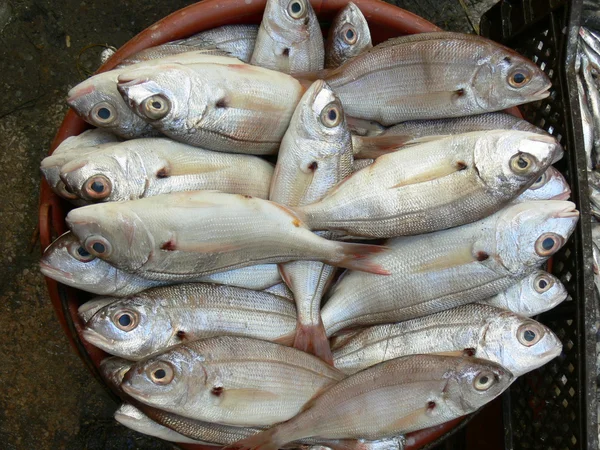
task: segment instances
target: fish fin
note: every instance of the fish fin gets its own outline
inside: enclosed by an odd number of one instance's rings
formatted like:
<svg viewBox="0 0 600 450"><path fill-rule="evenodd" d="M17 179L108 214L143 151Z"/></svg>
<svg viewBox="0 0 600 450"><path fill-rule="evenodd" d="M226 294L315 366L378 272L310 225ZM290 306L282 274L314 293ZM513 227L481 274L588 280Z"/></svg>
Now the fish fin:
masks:
<svg viewBox="0 0 600 450"><path fill-rule="evenodd" d="M374 136L352 136L354 155L357 158L363 159L376 158L384 154L396 151L405 145L405 143L412 140L413 136L407 135L385 135Z"/></svg>
<svg viewBox="0 0 600 450"><path fill-rule="evenodd" d="M465 355L465 351L463 350L457 350L457 351L437 352L429 353L429 355L447 356L460 357L466 356Z"/></svg>
<svg viewBox="0 0 600 450"><path fill-rule="evenodd" d="M280 439L276 439L276 434L279 429L279 426L275 426L271 428L231 444L223 448L223 450L231 450L235 449L240 450L277 450L287 442Z"/></svg>
<svg viewBox="0 0 600 450"><path fill-rule="evenodd" d="M351 330L346 329L346 330L341 331L332 337L331 337L330 341L331 349L336 350L344 346L362 331L364 329L349 329Z"/></svg>
<svg viewBox="0 0 600 450"><path fill-rule="evenodd" d="M340 260L336 261L328 261L331 265L335 265L353 270L361 271L371 273L382 275L389 275L390 272L373 261L371 257L377 254L388 250L388 247L378 245L346 243L338 243L343 253L343 254Z"/></svg>
<svg viewBox="0 0 600 450"><path fill-rule="evenodd" d="M239 250L241 247L229 244L215 243L211 244L205 243L193 243L179 242L174 239L171 239L161 244L160 249L166 251L179 251L199 253L220 253L231 252Z"/></svg>
<svg viewBox="0 0 600 450"><path fill-rule="evenodd" d="M232 407L239 403L248 403L252 402L273 400L279 397L278 395L272 392L263 390L246 388L238 389L234 389L220 388L218 396L222 398L219 404L219 407L224 408Z"/></svg>
<svg viewBox="0 0 600 450"><path fill-rule="evenodd" d="M328 338L327 338L322 321L317 324L306 325L299 323L297 329L293 346L295 348L305 352L313 354L329 364L333 366L333 358Z"/></svg>
<svg viewBox="0 0 600 450"><path fill-rule="evenodd" d="M404 146L412 145L416 145L426 143L433 142L442 139L450 137L452 135L445 134L447 135L435 135L423 136L411 139L410 140L406 142Z"/></svg>
<svg viewBox="0 0 600 450"><path fill-rule="evenodd" d="M320 69L322 70L313 71L297 72L290 74L304 86L308 84L308 88L315 81L320 80L324 80L327 76L331 74L333 69Z"/></svg>
<svg viewBox="0 0 600 450"><path fill-rule="evenodd" d="M426 416L429 408L428 406L421 408L417 409L403 416L391 423L385 426L380 429L382 435L395 434L401 432L406 429L414 427L422 418Z"/></svg>
<svg viewBox="0 0 600 450"><path fill-rule="evenodd" d="M453 103L464 95L464 89L458 89L451 91L438 91L422 93L408 94L399 98L390 97L384 104L391 106L397 105L399 102L412 104L416 103L427 104L433 109L446 105L449 103Z"/></svg>
<svg viewBox="0 0 600 450"><path fill-rule="evenodd" d="M196 161L191 162L188 155L183 156L173 153L160 160L163 165L155 174L156 178L167 178L173 176L194 175L204 173L220 172L228 167L226 165L212 164L208 162L200 164Z"/></svg>
<svg viewBox="0 0 600 450"><path fill-rule="evenodd" d="M285 335L284 335L272 341L275 343L286 346L293 346L293 345L295 341L296 333L295 331L289 334Z"/></svg>
<svg viewBox="0 0 600 450"><path fill-rule="evenodd" d="M463 247L453 253L442 256L420 266L417 270L417 272L421 272L438 271L452 268L471 263L479 259L474 255L471 247Z"/></svg>
<svg viewBox="0 0 600 450"><path fill-rule="evenodd" d="M412 177L405 178L394 185L389 187L389 189L394 189L409 185L412 185L437 180L467 168L467 164L461 161L455 162L448 159L439 161L433 165L427 170L417 174Z"/></svg>

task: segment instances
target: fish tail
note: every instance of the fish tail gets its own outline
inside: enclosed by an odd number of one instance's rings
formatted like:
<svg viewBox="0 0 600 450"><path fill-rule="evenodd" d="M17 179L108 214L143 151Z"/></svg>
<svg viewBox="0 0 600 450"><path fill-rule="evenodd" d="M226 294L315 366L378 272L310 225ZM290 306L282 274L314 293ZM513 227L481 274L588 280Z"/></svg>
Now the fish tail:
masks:
<svg viewBox="0 0 600 450"><path fill-rule="evenodd" d="M298 324L298 326L293 346L297 349L313 354L329 364L333 366L333 358L329 342L322 322L320 319L318 324Z"/></svg>
<svg viewBox="0 0 600 450"><path fill-rule="evenodd" d="M335 265L349 269L354 270L382 275L387 275L391 274L388 270L373 261L373 256L389 249L384 246L368 244L342 243L338 243L341 249L343 254L341 258L337 261L328 261L331 265Z"/></svg>
<svg viewBox="0 0 600 450"><path fill-rule="evenodd" d="M353 142L354 156L361 159L375 159L382 155L396 151L403 147L408 142L413 139L413 136L407 135L381 135L377 136L353 136L352 141Z"/></svg>
<svg viewBox="0 0 600 450"><path fill-rule="evenodd" d="M279 427L276 426L234 443L223 448L223 450L231 450L235 449L240 450L278 450L287 441L276 439L276 434Z"/></svg>

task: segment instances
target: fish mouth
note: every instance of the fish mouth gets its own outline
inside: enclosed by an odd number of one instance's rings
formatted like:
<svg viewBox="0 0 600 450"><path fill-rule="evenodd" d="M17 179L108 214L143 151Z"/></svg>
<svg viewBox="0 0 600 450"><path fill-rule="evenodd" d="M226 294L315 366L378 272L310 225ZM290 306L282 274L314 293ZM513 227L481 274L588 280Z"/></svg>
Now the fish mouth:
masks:
<svg viewBox="0 0 600 450"><path fill-rule="evenodd" d="M82 336L85 340L93 345L102 349L106 349L110 347L115 341L107 338L94 330L89 328L85 328L82 332Z"/></svg>
<svg viewBox="0 0 600 450"><path fill-rule="evenodd" d="M549 360L553 359L559 356L562 352L562 345L558 345L545 352L543 352L540 356L543 358L549 358Z"/></svg>
<svg viewBox="0 0 600 450"><path fill-rule="evenodd" d="M542 100L546 98L550 95L550 92L551 84L536 92L530 96L530 100L528 101L535 101Z"/></svg>
<svg viewBox="0 0 600 450"><path fill-rule="evenodd" d="M53 279L59 281L73 281L73 275L60 269L54 267L43 261L40 261L39 266L40 264L40 270L45 276Z"/></svg>
<svg viewBox="0 0 600 450"><path fill-rule="evenodd" d="M575 205L573 205L566 209L558 213L557 213L556 217L559 218L578 218L579 216L579 212L576 208L575 210Z"/></svg>

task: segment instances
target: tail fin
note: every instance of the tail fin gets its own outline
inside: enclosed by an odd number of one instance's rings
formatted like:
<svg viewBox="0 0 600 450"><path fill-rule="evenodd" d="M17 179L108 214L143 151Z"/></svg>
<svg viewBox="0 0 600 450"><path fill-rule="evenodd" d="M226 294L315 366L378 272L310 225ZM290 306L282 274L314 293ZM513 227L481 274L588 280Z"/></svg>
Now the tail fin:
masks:
<svg viewBox="0 0 600 450"><path fill-rule="evenodd" d="M329 364L333 366L333 358L328 339L326 335L323 324L320 320L319 323L315 325L298 324L295 338L293 346L297 349L313 354Z"/></svg>
<svg viewBox="0 0 600 450"><path fill-rule="evenodd" d="M343 253L342 257L336 261L328 261L329 264L354 270L383 275L390 275L389 271L375 262L374 262L372 257L377 254L388 250L388 247L368 244L360 244L342 242L338 243Z"/></svg>
<svg viewBox="0 0 600 450"><path fill-rule="evenodd" d="M285 442L278 442L274 439L278 428L277 426L276 426L234 443L223 448L223 450L231 450L235 449L240 450L278 450Z"/></svg>
<svg viewBox="0 0 600 450"><path fill-rule="evenodd" d="M381 155L396 151L403 147L406 143L413 139L413 136L407 135L400 135L384 134L386 135L372 136L353 136L352 138L354 157L362 159L377 158Z"/></svg>
<svg viewBox="0 0 600 450"><path fill-rule="evenodd" d="M292 77L296 78L301 84L310 86L314 81L321 80L325 80L328 75L330 75L333 69L320 69L322 70L313 71L299 72L291 73Z"/></svg>

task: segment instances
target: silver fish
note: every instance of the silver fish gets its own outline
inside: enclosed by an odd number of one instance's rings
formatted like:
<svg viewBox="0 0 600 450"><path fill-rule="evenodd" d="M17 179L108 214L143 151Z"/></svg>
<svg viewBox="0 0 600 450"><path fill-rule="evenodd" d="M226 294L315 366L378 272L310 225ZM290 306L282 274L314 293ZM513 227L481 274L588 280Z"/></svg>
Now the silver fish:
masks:
<svg viewBox="0 0 600 450"><path fill-rule="evenodd" d="M512 201L513 203L536 200L566 200L570 197L571 191L570 187L563 175L551 165L533 184L520 195Z"/></svg>
<svg viewBox="0 0 600 450"><path fill-rule="evenodd" d="M372 48L371 36L368 24L363 14L360 10L353 2L349 2L335 17L331 24L325 48L325 68L335 68L366 50Z"/></svg>
<svg viewBox="0 0 600 450"><path fill-rule="evenodd" d="M222 51L245 62L249 61L253 51L258 29L257 25L238 24L240 25L227 25L204 31L187 38L169 42L164 44L143 50L123 60L117 67L118 68L150 60L160 59L171 55L178 54L198 49L209 48L214 48Z"/></svg>
<svg viewBox="0 0 600 450"><path fill-rule="evenodd" d="M496 43L478 36L446 32L418 34L391 39L359 55L325 74L324 80L328 82L341 99L347 114L358 118L375 120L384 125L392 125L406 120L457 117L495 111L548 97L551 81L534 63L513 51ZM433 69L442 66L444 70Z"/></svg>
<svg viewBox="0 0 600 450"><path fill-rule="evenodd" d="M587 56L583 55L581 57L581 70L583 77L583 82L591 108L593 124L594 138L594 148L598 154L600 150L600 94L593 78L591 65Z"/></svg>
<svg viewBox="0 0 600 450"><path fill-rule="evenodd" d="M250 60L251 64L286 73L308 72L323 69L324 61L324 47L322 33L315 13L311 4L308 0L267 0L261 24L259 29L253 54Z"/></svg>
<svg viewBox="0 0 600 450"><path fill-rule="evenodd" d="M83 334L85 340L108 353L127 359L139 360L168 349L181 343L223 334L249 337L291 345L296 332L296 313L294 305L286 299L268 293L229 286L195 283L155 288L114 301L100 310L87 321Z"/></svg>
<svg viewBox="0 0 600 450"><path fill-rule="evenodd" d="M196 190L218 190L224 192L242 194L263 198L267 198L273 170L272 164L255 156L228 154L201 149L164 138L148 138L127 141L105 147L101 150L70 161L61 167L61 177L68 189L82 199L88 202L122 201L142 198L173 192Z"/></svg>
<svg viewBox="0 0 600 450"><path fill-rule="evenodd" d="M62 166L72 159L94 152L104 147L104 144L115 143L120 141L120 139L108 131L101 129L92 129L85 131L79 135L70 137L64 140L54 151L51 155L46 157L42 160L40 168L50 187L56 194L62 197L81 205L84 202L77 202L78 198L75 194L66 190L64 183L60 178L60 170Z"/></svg>
<svg viewBox="0 0 600 450"><path fill-rule="evenodd" d="M585 43L587 45L595 52L600 55L600 41L597 36L589 30L584 27L579 27L579 34Z"/></svg>
<svg viewBox="0 0 600 450"><path fill-rule="evenodd" d="M152 281L116 268L101 259L90 254L81 245L78 240L71 232L67 232L55 240L45 251L40 263L40 271L46 276L69 286L99 295L108 295L118 297L135 294L152 287L171 284L167 281ZM224 272L217 273L203 277L194 277L184 281L215 283L252 289L261 290L282 282L276 264L262 264Z"/></svg>
<svg viewBox="0 0 600 450"><path fill-rule="evenodd" d="M594 135L594 121L590 111L589 110L587 102L587 96L581 79L578 73L576 78L577 82L582 126L583 132L584 148L587 158L587 169L591 171L594 165L593 161Z"/></svg>
<svg viewBox="0 0 600 450"><path fill-rule="evenodd" d="M375 159L357 159L353 161L352 170L353 173L363 169L371 165L375 162Z"/></svg>
<svg viewBox="0 0 600 450"><path fill-rule="evenodd" d="M392 126L375 136L359 136L353 135L353 148L356 156L362 158L375 158L381 155L401 148L413 140L430 136L438 136L458 134L477 131L494 130L515 130L548 135L545 131L531 124L525 120L503 112L492 112L489 113L453 118L408 121Z"/></svg>
<svg viewBox="0 0 600 450"><path fill-rule="evenodd" d="M480 303L511 311L522 316L530 317L538 315L555 307L566 299L568 295L567 291L565 287L558 278L542 270L537 270L510 287L505 291L485 300L480 301Z"/></svg>
<svg viewBox="0 0 600 450"><path fill-rule="evenodd" d="M291 212L280 205L264 200L238 195L207 191L180 192L125 202L114 202L90 205L72 210L65 219L68 225L89 253L107 261L117 267L148 279L167 281L188 280L215 273L263 263L277 263L298 260L318 260L333 265L385 274L385 268L372 265L370 256L386 249L380 246L334 242L315 235Z"/></svg>
<svg viewBox="0 0 600 450"><path fill-rule="evenodd" d="M269 287L263 290L263 292L269 293L286 299L291 302L295 302L293 295L291 291L284 282L282 282Z"/></svg>
<svg viewBox="0 0 600 450"><path fill-rule="evenodd" d="M450 356L459 356L466 355L494 362L507 369L516 377L542 366L559 355L562 349L562 344L556 335L547 327L530 319L490 306L478 304L468 304L435 314L398 323L373 326L358 333L352 337L342 346L334 351L334 366L347 374L352 374L387 360L415 354L442 354Z"/></svg>
<svg viewBox="0 0 600 450"><path fill-rule="evenodd" d="M336 285L322 311L322 319L329 336L344 328L402 321L486 299L503 291L529 274L563 246L575 228L579 215L572 202L550 200L527 202L511 205L481 221L460 227L423 235L392 239L386 244L391 250L373 259L390 270L391 276L380 277L349 271Z"/></svg>
<svg viewBox="0 0 600 450"><path fill-rule="evenodd" d="M300 83L289 75L245 64L236 59L229 58L234 62L229 64L164 65L148 66L124 72L118 76L118 89L136 114L173 139L196 146L218 151L253 154L275 154L295 108L304 90Z"/></svg>
<svg viewBox="0 0 600 450"><path fill-rule="evenodd" d="M277 163L271 185L269 200L288 206L309 204L319 200L338 183L350 174L353 157L350 134L344 119L344 113L340 101L326 84L319 79L305 93L297 106L288 128L280 146ZM320 306L323 294L330 284L335 273L335 268L318 261L298 261L279 265L282 277L293 293L298 313L298 329L294 343L295 348L312 353L328 362L332 361L328 342L320 317ZM320 233L320 236L331 239L331 233Z"/></svg>
<svg viewBox="0 0 600 450"><path fill-rule="evenodd" d="M97 297L93 299L88 301L87 301L81 305L78 309L78 315L85 324L99 311L105 307L116 301L119 297Z"/></svg>
<svg viewBox="0 0 600 450"><path fill-rule="evenodd" d="M190 52L168 56L162 59L149 61L97 74L73 87L68 93L67 104L85 121L99 128L103 128L123 138L128 139L142 137L157 136L161 134L133 112L129 108L117 90L117 80L120 73L132 70L137 67L144 67L171 62L178 62L183 64L196 63L206 61L223 61L221 56L209 55L213 50L197 50ZM226 61L241 62L234 58L225 58Z"/></svg>
<svg viewBox="0 0 600 450"><path fill-rule="evenodd" d="M414 355L388 361L362 371L343 380L316 398L299 414L291 420L275 426L264 432L234 444L234 448L276 450L286 443L298 439L316 436L331 439L355 438L362 437L370 439L418 430L440 424L474 411L501 394L515 378L510 372L495 363L474 358L463 358L427 355Z"/></svg>
<svg viewBox="0 0 600 450"><path fill-rule="evenodd" d="M296 415L314 395L345 378L342 373L315 357L301 351L269 342L247 338L228 336L222 336L183 344L160 355L141 361L128 371L121 386L125 392L145 404L194 419L236 426L261 426L287 420Z"/></svg>
<svg viewBox="0 0 600 450"><path fill-rule="evenodd" d="M351 175L320 201L309 205L292 208L311 229L342 231L352 235L377 238L419 234L457 226L477 220L492 214L514 198L546 171L560 146L553 137L513 130L497 130L467 133L434 140L379 157L373 165Z"/></svg>

